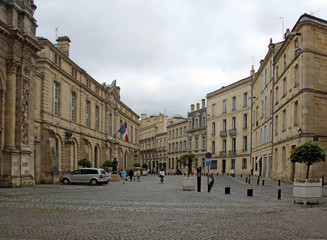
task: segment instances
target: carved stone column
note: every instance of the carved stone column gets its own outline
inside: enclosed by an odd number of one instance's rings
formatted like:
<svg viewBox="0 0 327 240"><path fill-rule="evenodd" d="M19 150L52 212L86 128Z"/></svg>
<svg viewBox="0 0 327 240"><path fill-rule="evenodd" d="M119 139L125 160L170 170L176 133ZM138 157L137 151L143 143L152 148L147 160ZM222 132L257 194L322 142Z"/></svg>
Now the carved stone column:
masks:
<svg viewBox="0 0 327 240"><path fill-rule="evenodd" d="M13 60L7 62L7 94L5 114L5 148L10 149L15 149L15 136L16 114L16 71L18 64L19 63Z"/></svg>

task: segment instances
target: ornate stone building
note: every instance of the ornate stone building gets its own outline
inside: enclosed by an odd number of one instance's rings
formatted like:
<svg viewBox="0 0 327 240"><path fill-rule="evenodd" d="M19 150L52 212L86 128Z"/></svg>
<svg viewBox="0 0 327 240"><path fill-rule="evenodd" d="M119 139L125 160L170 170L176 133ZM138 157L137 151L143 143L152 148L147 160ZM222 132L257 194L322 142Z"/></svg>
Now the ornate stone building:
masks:
<svg viewBox="0 0 327 240"><path fill-rule="evenodd" d="M251 148L250 147L250 142L251 130L249 121L251 118L251 105L249 99L251 91L251 86L252 76L246 78L215 91L211 93L207 94L207 112L208 116L207 123L207 150L212 153L211 168L210 167L212 173L228 174L240 174L249 173L251 168L250 157Z"/></svg>
<svg viewBox="0 0 327 240"><path fill-rule="evenodd" d="M317 141L327 151L327 123L326 125L327 114L327 21L312 16L304 13L299 19L291 31L287 30L284 41L276 53L273 60L274 71L273 90L274 94L273 105L273 128L272 135L273 153L272 178L285 181L304 180L306 175L306 166L303 164L295 164L290 161L290 155L293 148L306 142L311 141ZM317 180L327 176L327 162L323 163L315 164L310 168L310 176L311 180Z"/></svg>
<svg viewBox="0 0 327 240"><path fill-rule="evenodd" d="M178 164L178 160L180 156L189 152L188 150L190 150L190 146L187 146L188 137L187 134L187 125L188 123L187 118L183 118L181 115L177 115L168 120L167 133L168 155L168 161L167 165L168 165L167 173L174 174L179 173L179 171L183 171L183 168Z"/></svg>
<svg viewBox="0 0 327 240"><path fill-rule="evenodd" d="M146 114L142 114L140 122L140 129L139 133L140 135L139 140L142 163L146 163L150 172L158 172L163 167L166 171L167 165L166 167L167 151L166 149L167 145L167 119L168 117L163 114L155 115L149 117L148 118Z"/></svg>
<svg viewBox="0 0 327 240"><path fill-rule="evenodd" d="M188 114L188 127L187 134L188 142L190 147L190 151L195 154L195 159L194 164L193 162L194 167L201 167L204 174L206 172L205 163L205 156L207 148L207 109L205 105L205 99L202 99L200 108L200 103L196 103L196 110L193 104L191 106L191 110Z"/></svg>
<svg viewBox="0 0 327 240"><path fill-rule="evenodd" d="M111 85L100 84L69 58L69 47L70 41L68 37L60 37L56 46L45 38L35 38L36 21L33 17L36 7L32 1L12 0L4 1L0 0L0 90L1 94L0 105L0 184L4 187L13 187L31 185L38 183L56 183L60 174L76 168L78 160L86 158L91 162L93 167L100 167L103 162L118 157L118 168L125 168L132 167L133 163L139 161L138 138L139 116L126 105L120 101L120 89L114 80ZM118 131L126 121L130 142L124 141Z"/></svg>

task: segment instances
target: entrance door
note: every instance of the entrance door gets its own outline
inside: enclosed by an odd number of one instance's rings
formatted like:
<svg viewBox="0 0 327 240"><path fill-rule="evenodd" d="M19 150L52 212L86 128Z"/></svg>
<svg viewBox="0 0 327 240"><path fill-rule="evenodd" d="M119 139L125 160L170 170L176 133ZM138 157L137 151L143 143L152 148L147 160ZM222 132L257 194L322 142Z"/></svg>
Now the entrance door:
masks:
<svg viewBox="0 0 327 240"><path fill-rule="evenodd" d="M267 155L264 155L264 170L263 177L267 177L267 164L268 166L267 159Z"/></svg>
<svg viewBox="0 0 327 240"><path fill-rule="evenodd" d="M226 170L226 160L222 160L222 174L225 174Z"/></svg>

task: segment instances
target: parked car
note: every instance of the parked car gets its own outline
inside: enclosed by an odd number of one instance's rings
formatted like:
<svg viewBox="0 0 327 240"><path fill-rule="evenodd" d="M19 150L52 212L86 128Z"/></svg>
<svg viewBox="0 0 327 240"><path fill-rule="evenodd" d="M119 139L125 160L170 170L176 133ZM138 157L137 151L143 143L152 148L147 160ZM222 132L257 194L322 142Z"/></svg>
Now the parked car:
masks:
<svg viewBox="0 0 327 240"><path fill-rule="evenodd" d="M107 184L110 180L111 175L107 173L104 169L100 168L80 168L82 169L77 169L69 173L65 174L62 175L59 180L61 182L64 184L77 183L88 183L92 185L103 184Z"/></svg>

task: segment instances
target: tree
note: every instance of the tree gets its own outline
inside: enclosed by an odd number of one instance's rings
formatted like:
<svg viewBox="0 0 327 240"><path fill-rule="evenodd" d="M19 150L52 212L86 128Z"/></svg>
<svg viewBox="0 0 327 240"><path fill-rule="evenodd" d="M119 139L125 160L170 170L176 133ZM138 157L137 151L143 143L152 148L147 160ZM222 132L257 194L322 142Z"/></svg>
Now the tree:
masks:
<svg viewBox="0 0 327 240"><path fill-rule="evenodd" d="M108 160L104 162L103 163L101 167L102 168L106 170L108 172L109 172L109 168L113 167L113 162L109 160Z"/></svg>
<svg viewBox="0 0 327 240"><path fill-rule="evenodd" d="M142 166L143 169L148 169L148 165L145 163L143 163Z"/></svg>
<svg viewBox="0 0 327 240"><path fill-rule="evenodd" d="M303 163L307 165L306 179L308 179L309 175L309 170L311 165L317 162L325 161L326 157L325 150L320 147L318 143L314 143L311 141L296 147L292 152L290 158L292 162L294 162Z"/></svg>
<svg viewBox="0 0 327 240"><path fill-rule="evenodd" d="M91 166L91 162L85 158L80 160L79 159L78 165L83 167L86 168L84 167L90 168Z"/></svg>
<svg viewBox="0 0 327 240"><path fill-rule="evenodd" d="M189 154L185 154L181 155L179 159L178 158L178 162L181 164L183 163L184 167L186 164L188 167L188 177L192 172L192 164L193 160L195 157L196 156L192 153L187 153Z"/></svg>
<svg viewBox="0 0 327 240"><path fill-rule="evenodd" d="M135 167L141 167L141 164L137 162L132 165Z"/></svg>

